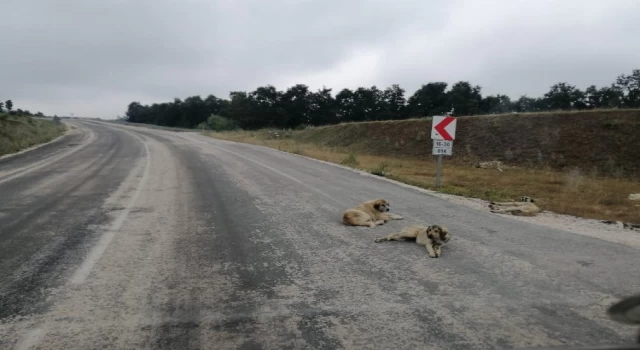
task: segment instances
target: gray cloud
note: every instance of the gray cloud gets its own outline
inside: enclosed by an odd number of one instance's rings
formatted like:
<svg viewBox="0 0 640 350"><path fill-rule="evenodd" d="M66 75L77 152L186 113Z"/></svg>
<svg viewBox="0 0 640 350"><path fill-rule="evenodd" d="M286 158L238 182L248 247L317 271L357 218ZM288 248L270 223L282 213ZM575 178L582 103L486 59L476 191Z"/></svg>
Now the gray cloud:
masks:
<svg viewBox="0 0 640 350"><path fill-rule="evenodd" d="M566 81L584 88L589 84L608 85L619 75L640 67L640 46L635 44L640 28L640 4L635 0L590 1L526 1L504 0L483 1L281 0L277 1L117 0L99 2L79 0L9 0L0 4L3 19L0 23L0 99L12 98L16 106L51 113L111 118L123 113L128 103L134 100L149 103L194 95L214 94L226 98L230 90L251 90L260 85L272 84L282 89L295 83L306 83L315 89L325 85L336 90L346 87L399 84L411 93L425 82L468 80L483 87L484 93L505 93L515 97L524 94L536 96L543 93L555 82Z"/></svg>

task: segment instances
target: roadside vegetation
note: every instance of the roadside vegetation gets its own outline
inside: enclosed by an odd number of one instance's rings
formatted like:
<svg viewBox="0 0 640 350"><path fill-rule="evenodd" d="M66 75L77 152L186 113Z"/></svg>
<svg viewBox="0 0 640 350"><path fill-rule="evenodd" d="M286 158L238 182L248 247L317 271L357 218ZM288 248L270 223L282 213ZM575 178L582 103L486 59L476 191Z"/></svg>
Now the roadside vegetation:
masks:
<svg viewBox="0 0 640 350"><path fill-rule="evenodd" d="M254 144L268 147L358 169L420 187L450 194L496 201L512 200L524 195L536 198L541 208L556 213L603 220L618 220L627 222L640 223L640 202L628 200L629 194L640 193L640 178L637 172L626 172L609 159L600 164L597 160L603 156L597 149L598 145L567 151L571 154L585 153L578 161L583 162L583 167L569 166L560 167L550 159L549 154L562 155L563 148L542 152L530 151L532 160L515 158L526 156L527 143L533 143L532 137L521 136L520 152L511 152L511 160L503 159L502 165L489 168L478 168L478 160L492 160L496 158L478 158L486 148L495 148L496 140L506 135L497 132L483 143L478 142L472 150L472 157L444 158L443 187L435 188L435 160L430 156L431 142L428 133L430 120L408 120L389 122L354 123L323 127L313 127L302 130L290 130L268 129L252 131L205 132L212 137L227 140ZM593 128L590 123L600 123L599 119L587 113L588 120L576 133L583 131L583 141L592 139L585 131ZM628 128L631 134L640 132L640 114L634 124L628 121L621 129ZM632 152L636 141L627 137L628 150L621 144L620 152ZM466 147L455 144L454 153L464 153ZM470 117L459 120L459 132L465 129L463 119L477 119ZM530 116L530 118L546 118L543 114ZM528 129L514 131L516 137ZM495 122L489 118L486 122L490 126ZM482 133L481 128L476 125L472 127ZM546 144L549 140L539 140L539 143ZM464 140L464 132L457 137ZM547 118L555 118L552 113Z"/></svg>
<svg viewBox="0 0 640 350"><path fill-rule="evenodd" d="M48 142L61 135L66 131L66 126L60 122L60 119L56 117L52 120L46 120L34 118L24 115L0 113L0 156L12 153L43 143Z"/></svg>

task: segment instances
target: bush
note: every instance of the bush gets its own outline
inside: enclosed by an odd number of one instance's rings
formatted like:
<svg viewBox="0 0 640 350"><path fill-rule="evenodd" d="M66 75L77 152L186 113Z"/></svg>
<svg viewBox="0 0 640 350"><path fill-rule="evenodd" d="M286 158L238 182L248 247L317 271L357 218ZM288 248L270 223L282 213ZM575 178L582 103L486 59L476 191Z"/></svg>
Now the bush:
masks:
<svg viewBox="0 0 640 350"><path fill-rule="evenodd" d="M207 123L210 129L216 131L227 131L237 129L237 124L233 120L220 116L212 115L208 118Z"/></svg>
<svg viewBox="0 0 640 350"><path fill-rule="evenodd" d="M370 170L370 172L371 174L384 177L388 175L390 167L389 166L386 162L381 162L378 167L375 168Z"/></svg>
<svg viewBox="0 0 640 350"><path fill-rule="evenodd" d="M211 130L208 123L207 122L203 122L199 124L198 124L196 128L196 129L201 130Z"/></svg>
<svg viewBox="0 0 640 350"><path fill-rule="evenodd" d="M359 162L356 156L352 153L350 153L346 158L341 161L341 164L346 166L355 167L359 165Z"/></svg>

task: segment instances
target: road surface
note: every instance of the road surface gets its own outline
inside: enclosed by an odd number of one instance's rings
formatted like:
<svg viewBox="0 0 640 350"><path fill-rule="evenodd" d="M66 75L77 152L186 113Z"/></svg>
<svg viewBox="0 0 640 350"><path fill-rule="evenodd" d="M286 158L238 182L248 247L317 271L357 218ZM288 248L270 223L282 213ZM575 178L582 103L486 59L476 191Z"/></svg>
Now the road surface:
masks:
<svg viewBox="0 0 640 350"><path fill-rule="evenodd" d="M194 133L181 133L84 121L71 121L72 133L53 143L0 161L0 349L54 348L59 349L185 348L298 349L372 348L383 349L473 349L592 344L629 343L636 329L609 321L604 310L620 298L637 293L640 288L640 254L637 248L533 225L464 207L380 179L267 148L216 140ZM425 249L413 243L374 243L374 238L399 230L406 224L444 224L455 235L439 259L428 259ZM347 227L340 222L343 209L378 196L390 200L392 211L407 218L371 229Z"/></svg>

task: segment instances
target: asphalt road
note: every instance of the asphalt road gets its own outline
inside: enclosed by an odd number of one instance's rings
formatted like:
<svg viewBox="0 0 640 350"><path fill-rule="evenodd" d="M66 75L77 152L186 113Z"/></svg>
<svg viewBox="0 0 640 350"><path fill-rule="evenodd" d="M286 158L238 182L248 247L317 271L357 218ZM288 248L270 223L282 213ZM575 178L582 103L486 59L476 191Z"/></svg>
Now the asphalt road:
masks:
<svg viewBox="0 0 640 350"><path fill-rule="evenodd" d="M201 135L73 121L73 132L52 144L0 161L0 348L84 349L161 348L317 349L321 348L436 349L475 349L623 343L632 340L636 329L609 321L604 312L611 303L640 291L640 253L637 248L534 225L464 207L383 180L271 149L210 139ZM373 243L375 238L415 224L445 224L454 235L439 259L429 259L423 247L410 243ZM407 218L371 229L347 227L341 224L341 211L360 202L380 197L390 200L392 211Z"/></svg>

